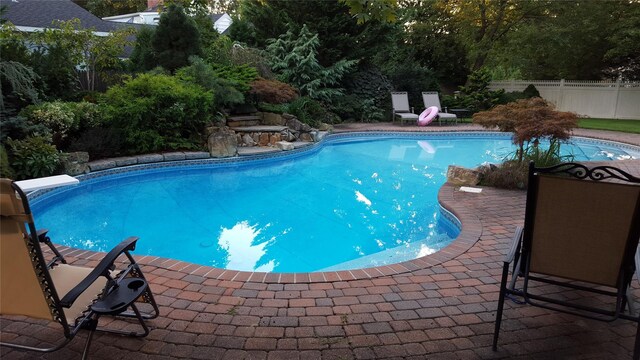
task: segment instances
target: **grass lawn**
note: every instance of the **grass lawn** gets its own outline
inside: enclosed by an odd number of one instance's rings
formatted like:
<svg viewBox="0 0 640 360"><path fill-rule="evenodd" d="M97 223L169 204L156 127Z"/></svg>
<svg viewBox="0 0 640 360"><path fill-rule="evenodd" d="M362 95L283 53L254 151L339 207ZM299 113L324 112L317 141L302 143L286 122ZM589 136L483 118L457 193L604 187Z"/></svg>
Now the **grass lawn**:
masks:
<svg viewBox="0 0 640 360"><path fill-rule="evenodd" d="M602 119L590 118L588 119L581 119L577 122L580 128L591 129L605 130L618 131L630 133L640 133L640 120L629 120L607 119Z"/></svg>
<svg viewBox="0 0 640 360"><path fill-rule="evenodd" d="M633 120L605 119L590 118L586 119L579 119L578 124L578 128L590 129L605 130L618 131L630 133L640 133L640 120ZM457 120L460 123L471 123L473 119L469 118L461 118Z"/></svg>

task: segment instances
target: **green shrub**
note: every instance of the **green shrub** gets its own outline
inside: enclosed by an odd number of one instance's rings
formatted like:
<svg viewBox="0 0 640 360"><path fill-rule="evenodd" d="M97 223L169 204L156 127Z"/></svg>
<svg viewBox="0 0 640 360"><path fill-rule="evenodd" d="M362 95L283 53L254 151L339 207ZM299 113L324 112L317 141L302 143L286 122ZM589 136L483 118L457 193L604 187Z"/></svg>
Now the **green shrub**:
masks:
<svg viewBox="0 0 640 360"><path fill-rule="evenodd" d="M556 139L551 140L548 148L543 148L535 143L531 143L525 148L522 162L520 161L517 152L510 157L512 158L505 161L499 166L482 167L481 172L481 185L490 186L508 189L527 189L528 167L529 162L533 161L537 167L550 167L565 162L571 162L575 158L571 155L560 155L560 141Z"/></svg>
<svg viewBox="0 0 640 360"><path fill-rule="evenodd" d="M393 87L390 80L379 70L373 67L368 67L344 78L348 95L343 96L335 100L331 105L331 111L335 112L340 117L342 121L351 121L372 122L384 120L385 115L385 111L390 111L391 107L389 94Z"/></svg>
<svg viewBox="0 0 640 360"><path fill-rule="evenodd" d="M335 116L331 113L319 102L309 97L300 97L288 105L288 112L297 117L300 121L316 128L321 122L328 123L333 123L336 121Z"/></svg>
<svg viewBox="0 0 640 360"><path fill-rule="evenodd" d="M264 55L264 52L258 49L239 45L236 42L231 49L231 60L233 64L240 65L247 65L256 69L260 77L267 79L273 79L274 75L271 70L268 60Z"/></svg>
<svg viewBox="0 0 640 360"><path fill-rule="evenodd" d="M424 106L421 91L439 91L439 87L435 73L431 69L408 62L405 63L399 64L389 71L387 75L391 81L395 90L408 92L409 102L410 106L414 107L417 114ZM387 93L389 103L390 105L390 97Z"/></svg>
<svg viewBox="0 0 640 360"><path fill-rule="evenodd" d="M557 165L563 162L569 162L573 161L574 157L573 155L561 155L560 150L561 141L557 139L551 139L548 148L543 148L535 142L529 143L527 147L524 149L523 162L527 164L532 161L536 164L537 167L548 167ZM514 160L517 160L517 156L514 156Z"/></svg>
<svg viewBox="0 0 640 360"><path fill-rule="evenodd" d="M143 74L136 78L125 82L123 85L110 88L105 95L104 102L107 112L106 125L122 130L125 138L125 144L129 153L143 153L163 150L192 149L200 148L204 141L203 136L204 128L210 121L210 112L214 94L197 85L181 81L176 77L158 74Z"/></svg>
<svg viewBox="0 0 640 360"><path fill-rule="evenodd" d="M29 135L36 134L48 134L48 129L43 125L30 123L24 116L16 115L15 111L11 109L7 109L0 113L0 142L4 143L7 138L10 138L19 140L23 139Z"/></svg>
<svg viewBox="0 0 640 360"><path fill-rule="evenodd" d="M223 66L228 66L232 64L231 57L231 53L233 45L233 41L228 37L224 35L218 35L216 39L214 39L209 43L207 47L203 47L203 58L207 60L208 63L213 64L217 64ZM210 27L213 28L213 25Z"/></svg>
<svg viewBox="0 0 640 360"><path fill-rule="evenodd" d="M234 87L234 83L228 80L219 77L215 73L212 67L200 58L194 56L189 59L191 65L178 70L176 74L182 80L194 83L208 90L213 91L214 96L213 109L217 110L235 105L244 103L245 99L243 94Z"/></svg>
<svg viewBox="0 0 640 360"><path fill-rule="evenodd" d="M540 94L533 84L529 84L524 91L517 91L505 93L500 94L498 99L497 104L505 104L516 101L522 99L526 99L534 97L540 97Z"/></svg>
<svg viewBox="0 0 640 360"><path fill-rule="evenodd" d="M474 113L490 109L499 103L500 97L504 95L504 90L493 91L488 88L491 79L489 71L483 68L470 74L466 86L459 87L461 92L457 97L445 96L442 99L442 106L453 108L465 108Z"/></svg>
<svg viewBox="0 0 640 360"><path fill-rule="evenodd" d="M17 179L25 179L49 176L53 174L60 164L61 156L55 146L50 144L46 138L38 136L30 137L23 140L16 140L8 139L7 142L10 148L11 155L10 160L10 164L14 171Z"/></svg>
<svg viewBox="0 0 640 360"><path fill-rule="evenodd" d="M34 130L30 133L51 137L53 144L60 149L66 149L71 138L77 136L79 130L100 125L102 122L102 110L98 105L88 102L71 102L53 101L29 106L22 111L21 115L27 118L29 124Z"/></svg>
<svg viewBox="0 0 640 360"><path fill-rule="evenodd" d="M539 92L536 87L532 84L529 84L522 93L528 98L537 97L541 97Z"/></svg>
<svg viewBox="0 0 640 360"><path fill-rule="evenodd" d="M497 104L507 104L518 100L527 98L527 97L523 92L517 91L513 91L515 92L506 92L500 95L497 101Z"/></svg>
<svg viewBox="0 0 640 360"><path fill-rule="evenodd" d="M335 113L339 117L342 122L354 122L359 120L360 116L361 99L357 95L348 94L343 96L336 98L331 105L331 111Z"/></svg>
<svg viewBox="0 0 640 360"><path fill-rule="evenodd" d="M99 105L89 102L83 101L81 102L73 103L73 112L80 129L84 129L101 125L103 121L103 110Z"/></svg>
<svg viewBox="0 0 640 360"><path fill-rule="evenodd" d="M511 189L525 189L527 185L528 169L528 165L525 163L520 163L514 160L509 160L496 167L493 166L489 167L483 167L481 173L481 180L480 184L484 186L490 186L498 188Z"/></svg>
<svg viewBox="0 0 640 360"><path fill-rule="evenodd" d="M8 178L13 179L15 175L13 170L10 165L8 158L7 152L4 147L5 146L0 145L0 178Z"/></svg>
<svg viewBox="0 0 640 360"><path fill-rule="evenodd" d="M95 160L103 158L115 157L124 154L124 136L123 132L115 128L101 127L92 127L80 133L80 134L72 143L69 147L68 151L72 152L77 151L83 151L88 152L91 160Z"/></svg>
<svg viewBox="0 0 640 360"><path fill-rule="evenodd" d="M230 81L233 86L240 92L245 93L250 90L250 83L257 79L258 73L256 69L247 65L228 65L230 66L213 65L213 73L218 77Z"/></svg>
<svg viewBox="0 0 640 360"><path fill-rule="evenodd" d="M280 114L290 111L288 110L289 104L274 104L262 102L257 103L257 109L260 111L274 113Z"/></svg>
<svg viewBox="0 0 640 360"><path fill-rule="evenodd" d="M33 105L29 106L22 111L21 115L26 117L31 124L36 125L42 125L48 129L46 133L39 135L47 136L51 136L53 143L57 146L62 146L70 135L79 128L79 121L76 116L74 103L57 101L45 102L38 105Z"/></svg>

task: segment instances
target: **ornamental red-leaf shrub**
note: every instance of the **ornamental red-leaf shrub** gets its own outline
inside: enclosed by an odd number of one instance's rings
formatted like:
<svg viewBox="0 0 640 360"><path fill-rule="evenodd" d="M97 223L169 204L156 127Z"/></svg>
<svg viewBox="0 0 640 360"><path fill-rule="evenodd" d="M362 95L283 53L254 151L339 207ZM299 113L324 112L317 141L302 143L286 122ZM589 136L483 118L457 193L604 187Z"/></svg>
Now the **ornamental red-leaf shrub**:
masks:
<svg viewBox="0 0 640 360"><path fill-rule="evenodd" d="M298 91L290 85L277 80L270 80L259 78L250 84L251 90L248 92L258 97L258 101L274 104L288 103L298 98Z"/></svg>
<svg viewBox="0 0 640 360"><path fill-rule="evenodd" d="M541 98L535 97L528 99L523 99L503 105L496 106L490 110L479 112L473 115L473 123L478 124L486 128L492 128L496 127L501 131L513 133L512 142L519 146L521 154L525 142L532 142L536 144L542 138L565 140L571 136L571 130L577 126L577 114L570 112L557 111L552 104Z"/></svg>

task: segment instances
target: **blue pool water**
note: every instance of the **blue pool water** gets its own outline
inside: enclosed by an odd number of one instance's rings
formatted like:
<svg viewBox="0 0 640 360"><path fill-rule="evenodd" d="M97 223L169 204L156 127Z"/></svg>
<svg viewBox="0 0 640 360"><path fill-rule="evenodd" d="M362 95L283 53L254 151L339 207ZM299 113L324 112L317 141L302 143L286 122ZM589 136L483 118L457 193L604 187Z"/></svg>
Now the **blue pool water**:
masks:
<svg viewBox="0 0 640 360"><path fill-rule="evenodd" d="M49 229L53 242L84 249L107 251L126 236L140 236L136 254L158 256L235 270L279 272L304 272L361 268L405 261L435 252L450 243L459 233L459 228L441 212L437 199L438 190L445 181L447 166L453 164L470 167L486 162L497 163L515 150L508 136L469 135L465 136L401 135L333 136L313 150L287 157L217 164L182 165L126 172L87 180L76 186L50 192L32 201L37 226ZM563 152L575 154L577 160L640 157L640 154L598 142L578 142L574 145L564 145Z"/></svg>

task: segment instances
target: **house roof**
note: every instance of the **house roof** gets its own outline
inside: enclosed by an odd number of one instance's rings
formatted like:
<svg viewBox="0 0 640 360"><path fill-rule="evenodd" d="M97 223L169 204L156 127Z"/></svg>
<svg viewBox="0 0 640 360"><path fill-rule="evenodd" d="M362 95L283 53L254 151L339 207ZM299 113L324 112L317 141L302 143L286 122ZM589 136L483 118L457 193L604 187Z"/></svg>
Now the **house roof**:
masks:
<svg viewBox="0 0 640 360"><path fill-rule="evenodd" d="M4 18L16 26L20 27L43 28L51 28L55 27L54 22L56 20L68 21L76 18L80 20L83 28L93 28L99 32L110 32L124 26L132 26L132 24L118 23L103 20L76 4L70 0L0 0L0 6L6 6L7 8Z"/></svg>
<svg viewBox="0 0 640 360"><path fill-rule="evenodd" d="M214 23L224 15L226 14L224 13L220 13L222 14L211 14L209 15L211 19Z"/></svg>

